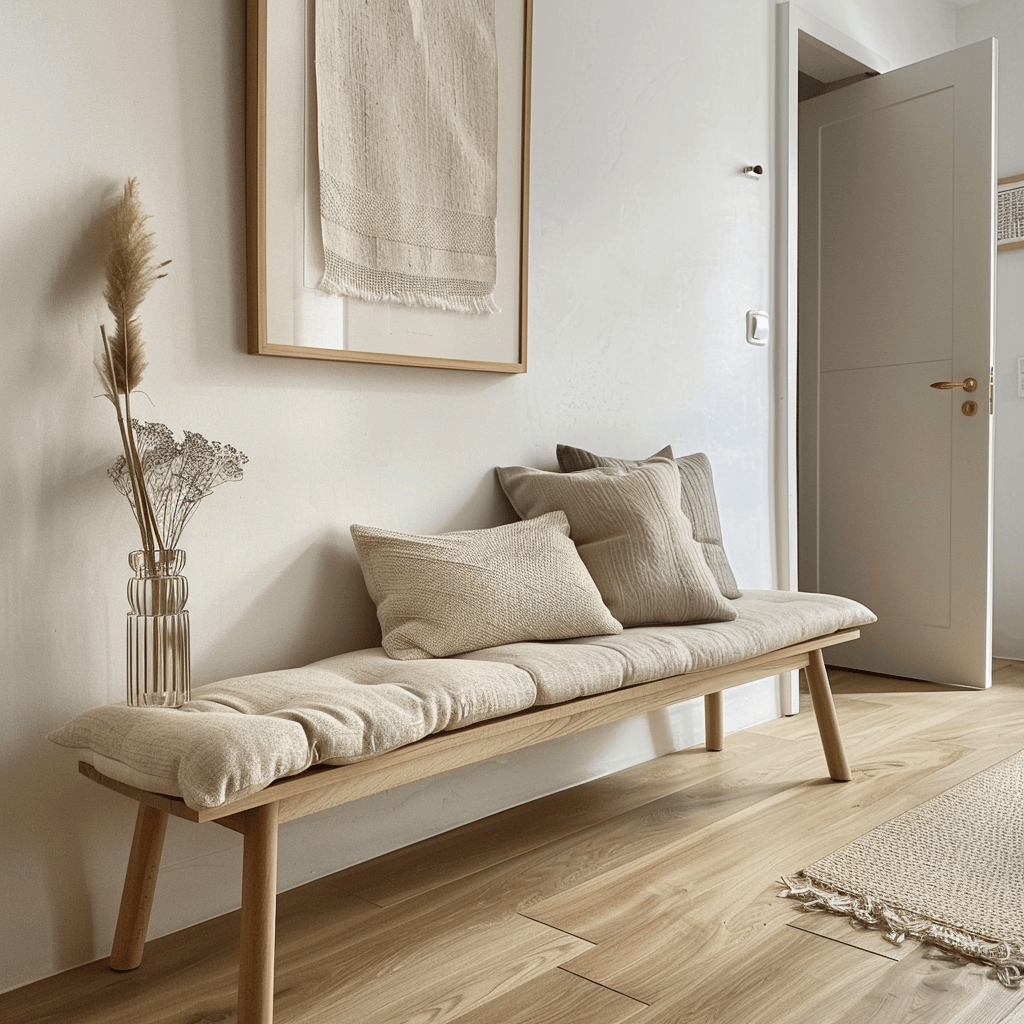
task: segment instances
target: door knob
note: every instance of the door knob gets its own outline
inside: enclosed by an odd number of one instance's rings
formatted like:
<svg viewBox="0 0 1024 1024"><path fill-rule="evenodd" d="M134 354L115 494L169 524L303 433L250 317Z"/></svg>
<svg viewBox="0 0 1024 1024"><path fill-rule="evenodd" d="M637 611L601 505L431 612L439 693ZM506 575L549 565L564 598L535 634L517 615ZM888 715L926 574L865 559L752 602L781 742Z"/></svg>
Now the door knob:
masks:
<svg viewBox="0 0 1024 1024"><path fill-rule="evenodd" d="M962 388L966 392L972 392L976 390L978 386L977 380L972 377L968 377L961 381L941 381L935 382L930 385L933 388L943 390L951 390L957 388Z"/></svg>

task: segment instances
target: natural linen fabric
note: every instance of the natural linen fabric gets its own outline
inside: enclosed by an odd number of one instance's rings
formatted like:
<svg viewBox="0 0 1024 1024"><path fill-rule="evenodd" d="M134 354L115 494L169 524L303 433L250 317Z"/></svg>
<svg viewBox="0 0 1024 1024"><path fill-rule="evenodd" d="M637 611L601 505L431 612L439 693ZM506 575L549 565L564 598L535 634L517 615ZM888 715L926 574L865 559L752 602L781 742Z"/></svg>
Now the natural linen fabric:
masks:
<svg viewBox="0 0 1024 1024"><path fill-rule="evenodd" d="M992 966L1001 982L1015 988L1024 980L1024 899L1022 895L1024 852L1024 752L1020 752L871 831L784 881L788 888L779 894L801 900L807 908L825 910L853 918L858 924L881 930L895 943L907 936Z"/></svg>
<svg viewBox="0 0 1024 1024"><path fill-rule="evenodd" d="M475 313L496 312L492 295L496 278L495 220L497 205L497 62L493 0L316 0L316 69L322 230L326 268L321 290L363 299Z"/></svg>
<svg viewBox="0 0 1024 1024"><path fill-rule="evenodd" d="M673 458L679 470L681 486L681 508L691 522L694 539L700 544L706 561L713 574L724 597L735 600L740 593L723 545L721 526L710 461L704 452L675 458L671 447L667 446L650 458ZM596 455L583 449L557 444L556 455L560 469L564 472L573 472L605 466L636 466L647 460L625 460Z"/></svg>
<svg viewBox="0 0 1024 1024"><path fill-rule="evenodd" d="M567 474L524 467L498 467L497 476L514 509L524 520L561 508L568 517L571 535L610 612L625 626L731 620L737 616L730 603L724 599L693 535L691 523L680 507L680 475L673 461L658 459L633 467L609 466Z"/></svg>
<svg viewBox="0 0 1024 1024"><path fill-rule="evenodd" d="M861 604L838 597L784 592L747 592L732 604L738 615L735 621L700 625L650 627L625 630L621 635L548 642L517 643L443 659L395 661L378 648L344 654L304 667L241 677L194 688L193 699L180 710L109 705L88 710L48 737L112 779L152 791L180 797L194 809L220 807L318 763L347 764L410 743L428 735L507 715L540 704L549 704L693 671L717 667L875 620Z"/></svg>
<svg viewBox="0 0 1024 1024"><path fill-rule="evenodd" d="M627 628L619 635L565 641L549 644L519 644L461 655L460 660L498 661L527 670L537 687L537 704L552 704L683 673L721 667L743 659L759 656L807 639L870 623L876 618L865 606L848 599L830 595L775 591L745 591L729 605L737 612L736 620L685 625L663 625Z"/></svg>
<svg viewBox="0 0 1024 1024"><path fill-rule="evenodd" d="M123 704L90 709L48 738L79 751L79 756L111 778L158 792L181 796L193 809L216 807L262 789L275 779L296 774L315 764L345 764L405 745L429 735L513 713L532 706L537 691L528 673L509 665L480 665L449 660L398 662L377 647L345 654L303 667L239 677L193 689L192 700L179 709L129 707Z"/></svg>
<svg viewBox="0 0 1024 1024"><path fill-rule="evenodd" d="M569 523L561 510L531 520L492 528L449 533L435 536L406 534L353 524L351 531L368 591L377 608L384 650L395 659L436 658L523 640L546 640L622 632L622 625L611 615L569 536Z"/></svg>

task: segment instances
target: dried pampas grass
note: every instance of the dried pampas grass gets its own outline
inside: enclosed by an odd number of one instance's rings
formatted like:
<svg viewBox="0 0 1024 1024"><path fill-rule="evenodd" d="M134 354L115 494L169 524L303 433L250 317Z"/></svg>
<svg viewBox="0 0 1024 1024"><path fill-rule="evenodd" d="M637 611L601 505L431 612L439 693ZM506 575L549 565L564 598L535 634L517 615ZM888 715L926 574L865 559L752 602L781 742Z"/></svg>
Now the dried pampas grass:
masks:
<svg viewBox="0 0 1024 1024"><path fill-rule="evenodd" d="M137 180L133 177L125 183L123 194L111 214L111 246L106 268L106 287L103 294L115 322L112 335L101 325L102 350L96 364L105 397L114 405L124 452L109 472L119 491L127 497L139 527L144 551L151 568L157 564L157 557L176 545L182 529L202 499L220 482L241 479L245 455L237 450L186 431L184 443L175 442L171 431L163 425L140 423L131 417L131 394L138 389L147 365L138 312L144 299L168 262L156 263L154 234L145 227L148 219L139 199Z"/></svg>
<svg viewBox="0 0 1024 1024"><path fill-rule="evenodd" d="M115 407L133 499L132 505L140 530L143 549L151 556L166 550L147 487L132 425L131 394L139 386L146 363L138 313L139 307L155 280L165 275L160 272L167 263L156 264L153 257L155 246L153 233L146 230L147 216L139 201L137 180L133 177L125 183L123 195L111 216L111 247L107 262L104 297L115 322L113 336L108 335L105 325L100 327L103 347L97 366L105 395Z"/></svg>
<svg viewBox="0 0 1024 1024"><path fill-rule="evenodd" d="M155 245L153 233L145 229L148 218L139 200L137 179L132 177L125 184L122 198L114 209L111 218L111 247L106 269L106 287L103 294L115 322L113 336L107 336L104 327L104 351L98 366L107 397L116 404L116 395L128 395L138 387L147 364L145 359L138 310L154 281L166 275L160 272L170 261L158 264L154 260Z"/></svg>

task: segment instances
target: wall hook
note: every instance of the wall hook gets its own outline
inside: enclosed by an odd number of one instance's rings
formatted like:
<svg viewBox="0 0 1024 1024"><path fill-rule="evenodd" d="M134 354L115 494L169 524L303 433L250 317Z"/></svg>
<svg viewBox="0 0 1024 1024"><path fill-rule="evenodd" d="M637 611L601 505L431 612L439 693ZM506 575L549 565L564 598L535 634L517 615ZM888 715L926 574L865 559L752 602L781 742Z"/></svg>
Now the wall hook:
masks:
<svg viewBox="0 0 1024 1024"><path fill-rule="evenodd" d="M759 178L763 173L763 166L758 164L758 165L745 166L743 169L743 173L748 176L755 178Z"/></svg>

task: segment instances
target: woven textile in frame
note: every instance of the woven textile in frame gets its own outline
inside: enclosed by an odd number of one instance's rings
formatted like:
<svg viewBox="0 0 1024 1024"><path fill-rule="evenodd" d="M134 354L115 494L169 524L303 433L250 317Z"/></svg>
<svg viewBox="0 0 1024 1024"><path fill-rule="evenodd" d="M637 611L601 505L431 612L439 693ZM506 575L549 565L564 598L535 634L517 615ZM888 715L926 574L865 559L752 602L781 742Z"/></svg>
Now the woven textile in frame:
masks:
<svg viewBox="0 0 1024 1024"><path fill-rule="evenodd" d="M326 270L321 287L328 292L369 300L482 314L494 312L498 89L494 0L448 0L444 3L411 3L406 0L318 0L316 7L316 74L320 176L320 207Z"/></svg>

